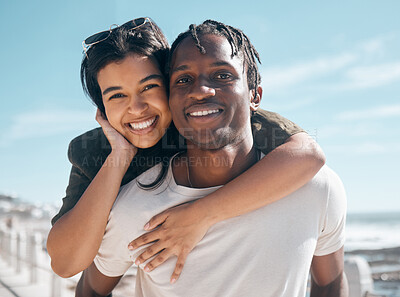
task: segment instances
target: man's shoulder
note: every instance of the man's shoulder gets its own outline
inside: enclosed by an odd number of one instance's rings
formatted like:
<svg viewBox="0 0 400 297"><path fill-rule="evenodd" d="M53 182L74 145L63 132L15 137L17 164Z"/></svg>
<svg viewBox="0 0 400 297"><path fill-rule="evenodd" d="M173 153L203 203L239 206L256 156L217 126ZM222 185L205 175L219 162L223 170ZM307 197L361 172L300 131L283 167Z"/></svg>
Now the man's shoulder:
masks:
<svg viewBox="0 0 400 297"><path fill-rule="evenodd" d="M324 165L312 179L302 187L292 194L310 195L317 196L321 198L328 199L331 191L339 187L343 187L342 182L339 176L330 168L326 165Z"/></svg>
<svg viewBox="0 0 400 297"><path fill-rule="evenodd" d="M340 178L337 173L328 166L324 165L320 170L303 188L311 193L318 194L323 197L328 200L331 199L345 199L345 193L343 184Z"/></svg>
<svg viewBox="0 0 400 297"><path fill-rule="evenodd" d="M76 137L70 142L68 150L68 157L71 163L86 173L92 176L91 171L95 175L100 167L101 167L105 159L111 151L111 147L108 141L101 128L95 128L84 133Z"/></svg>

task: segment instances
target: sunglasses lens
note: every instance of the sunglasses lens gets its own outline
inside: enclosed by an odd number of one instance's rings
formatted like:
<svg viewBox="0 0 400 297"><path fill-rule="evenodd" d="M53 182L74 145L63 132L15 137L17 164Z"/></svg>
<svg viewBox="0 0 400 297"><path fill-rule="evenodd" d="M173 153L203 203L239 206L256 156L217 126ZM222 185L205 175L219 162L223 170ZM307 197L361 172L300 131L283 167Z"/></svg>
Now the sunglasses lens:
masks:
<svg viewBox="0 0 400 297"><path fill-rule="evenodd" d="M95 34L89 37L84 41L86 45L88 45L101 41L105 39L109 36L110 32L111 31L104 31Z"/></svg>
<svg viewBox="0 0 400 297"><path fill-rule="evenodd" d="M146 20L145 18L139 18L134 20L133 19L133 24L134 22L135 26L139 26L144 24Z"/></svg>
<svg viewBox="0 0 400 297"><path fill-rule="evenodd" d="M132 20L122 25L123 26L127 28L128 29L132 29L140 26L146 23L147 21L147 19L145 18L139 18Z"/></svg>

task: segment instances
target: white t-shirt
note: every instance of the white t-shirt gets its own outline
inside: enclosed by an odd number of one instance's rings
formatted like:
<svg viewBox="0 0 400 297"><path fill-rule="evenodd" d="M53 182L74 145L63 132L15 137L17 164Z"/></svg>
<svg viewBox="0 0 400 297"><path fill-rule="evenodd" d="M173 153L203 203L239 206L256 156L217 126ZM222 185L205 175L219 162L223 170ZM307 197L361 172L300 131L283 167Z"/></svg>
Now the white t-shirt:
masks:
<svg viewBox="0 0 400 297"><path fill-rule="evenodd" d="M325 165L310 182L292 194L276 202L247 214L226 220L212 226L204 237L188 256L182 274L177 282L172 285L168 282L176 264L176 257L171 258L150 273L143 272L144 263L137 269L135 297L175 296L208 297L234 297L285 296L290 297L305 296L309 271L313 255L320 256L335 252L343 246L346 208L346 198L343 186L338 176ZM143 250L128 251L128 242L145 233L143 226L151 217L170 207L204 197L219 188L217 187L201 189L177 185L170 166L166 179L160 187L155 190L141 190L134 180L122 187L110 215L103 241L94 262L99 271L108 276L119 276L124 274ZM138 178L141 183L151 183L157 176L161 166L155 166L144 173Z"/></svg>

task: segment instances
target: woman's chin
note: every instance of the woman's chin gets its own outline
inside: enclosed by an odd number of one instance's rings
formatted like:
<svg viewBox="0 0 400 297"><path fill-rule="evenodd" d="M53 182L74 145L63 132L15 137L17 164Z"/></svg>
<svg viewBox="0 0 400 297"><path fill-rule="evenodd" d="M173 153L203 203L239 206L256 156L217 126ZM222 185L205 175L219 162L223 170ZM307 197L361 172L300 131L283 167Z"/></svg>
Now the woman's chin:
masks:
<svg viewBox="0 0 400 297"><path fill-rule="evenodd" d="M144 149L152 147L157 144L162 137L141 137L141 139L130 140L131 143L136 147L142 149Z"/></svg>

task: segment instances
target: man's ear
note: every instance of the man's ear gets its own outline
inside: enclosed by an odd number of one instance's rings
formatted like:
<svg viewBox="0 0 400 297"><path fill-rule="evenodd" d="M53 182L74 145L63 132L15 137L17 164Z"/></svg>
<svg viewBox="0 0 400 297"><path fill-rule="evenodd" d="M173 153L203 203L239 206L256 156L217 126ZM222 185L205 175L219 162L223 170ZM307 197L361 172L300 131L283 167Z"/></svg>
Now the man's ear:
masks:
<svg viewBox="0 0 400 297"><path fill-rule="evenodd" d="M261 102L262 94L263 91L261 86L258 86L257 89L257 93L255 96L255 92L256 91L252 90L252 98L250 102L250 107L251 111L257 111L258 107L259 107Z"/></svg>

